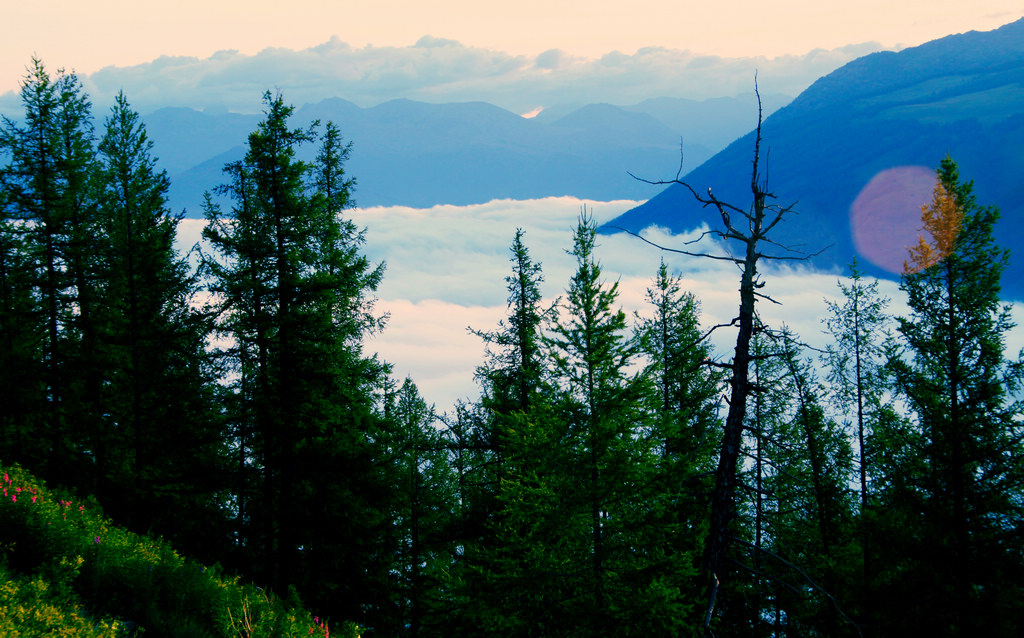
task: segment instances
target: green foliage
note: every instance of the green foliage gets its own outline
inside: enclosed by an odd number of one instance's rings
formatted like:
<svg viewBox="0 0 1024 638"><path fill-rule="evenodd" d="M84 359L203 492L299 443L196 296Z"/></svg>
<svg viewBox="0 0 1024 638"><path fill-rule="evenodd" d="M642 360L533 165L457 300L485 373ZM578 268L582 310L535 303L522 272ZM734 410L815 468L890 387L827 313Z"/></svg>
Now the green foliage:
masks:
<svg viewBox="0 0 1024 638"><path fill-rule="evenodd" d="M36 59L22 85L23 123L4 120L0 145L9 161L3 170L2 280L4 288L0 330L5 334L0 356L12 374L5 385L12 395L0 421L0 451L5 459L17 460L54 482L93 494L121 521L136 530L155 530L190 548L219 553L225 549L202 537L222 525L221 453L227 448L209 397L213 383L205 353L206 325L190 307L197 287L173 249L178 218L166 211L167 175L156 169L144 128L122 93L118 97L96 146L89 101L75 75L59 71L53 78Z"/></svg>
<svg viewBox="0 0 1024 638"><path fill-rule="evenodd" d="M4 465L0 506L0 572L9 578L0 595L13 602L6 607L0 603L0 628L6 621L13 630L3 635L117 635L117 627L138 626L148 636L291 636L326 635L326 626L306 612L223 573L218 567L208 568L184 558L162 541L125 531L103 516L95 502L83 503L51 491L18 466Z"/></svg>
<svg viewBox="0 0 1024 638"><path fill-rule="evenodd" d="M115 621L105 620L94 621L62 590L66 587L64 579L41 576L33 578L13 573L0 563L0 634L12 638L50 638L54 637L113 638L123 635L120 624Z"/></svg>
<svg viewBox="0 0 1024 638"><path fill-rule="evenodd" d="M37 364L25 367L26 375L12 379L14 392L22 395L7 423L24 446L12 452L54 480L94 479L94 471L81 461L85 438L96 429L100 412L97 406L98 382L95 352L97 345L95 309L99 282L94 276L97 257L92 245L97 232L94 180L94 136L89 102L76 75L62 71L51 77L40 60L34 59L20 91L25 116L19 125L5 117L0 132L0 149L9 163L2 168L7 242L16 236L22 255L7 265L19 268L9 281L23 287L30 297L12 297L7 306L17 313L13 318L24 322L17 331L7 331L37 345ZM17 358L22 350L15 341L3 344L9 356Z"/></svg>
<svg viewBox="0 0 1024 638"><path fill-rule="evenodd" d="M372 618L387 598L388 559L381 552L391 528L387 510L396 477L387 475L381 440L389 425L379 412L376 395L385 384L388 366L362 353L362 338L382 328L384 319L375 314L373 293L383 274L383 266L373 265L360 253L365 236L338 208L349 203L350 180L344 178L343 162L348 153L336 128L291 129L288 122L293 110L280 96L265 95L265 118L250 136L245 159L224 167L229 180L217 192L232 203L228 213L209 197L204 234L214 253L204 255L203 268L216 301L217 331L227 345L217 353L223 366L234 373L224 399L236 454L237 535L255 575L281 590L292 584L312 603L339 615ZM321 147L315 165L296 159L300 145L320 139Z"/></svg>
<svg viewBox="0 0 1024 638"><path fill-rule="evenodd" d="M935 245L952 242L952 251L903 276L901 288L907 293L911 316L899 318L900 350L892 351L890 363L898 389L912 417L904 455L910 459L884 496L888 515L880 518L881 533L902 538L907 544L893 549L906 551L881 577L888 600L895 590L901 593L905 610L899 618L923 630L948 635L1011 635L1016 629L999 621L1006 616L1020 617L1018 574L1024 570L1020 522L1024 516L1019 496L1024 474L1019 401L1021 362L1004 358L1004 335L1013 326L1008 310L999 300L1000 282L1009 254L995 245L993 231L999 211L976 203L970 182L960 182L956 164L947 157L938 168L935 200L924 208L925 232L940 232L945 239ZM960 222L952 239L941 219L951 216ZM907 524L901 533L895 526ZM921 596L927 583L927 599Z"/></svg>

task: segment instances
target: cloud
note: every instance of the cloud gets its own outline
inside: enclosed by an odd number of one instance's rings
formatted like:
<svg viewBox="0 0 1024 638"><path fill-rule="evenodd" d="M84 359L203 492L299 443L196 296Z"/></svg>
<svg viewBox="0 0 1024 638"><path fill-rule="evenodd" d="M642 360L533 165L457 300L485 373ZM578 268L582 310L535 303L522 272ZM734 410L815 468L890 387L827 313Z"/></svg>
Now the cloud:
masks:
<svg viewBox="0 0 1024 638"><path fill-rule="evenodd" d="M484 350L481 341L466 329L490 330L507 314L505 277L511 269L509 248L517 228L522 228L531 257L542 265L544 280L541 289L547 305L563 294L576 265L566 251L572 247L572 232L583 207L601 224L639 202L596 202L564 197L525 201L501 200L474 206L438 206L428 209L385 207L346 211L358 225L366 228L365 252L370 259L388 263L377 308L390 314L387 328L366 343L366 352L376 352L393 364L396 377L411 376L426 399L447 411L458 398L475 398L479 391L473 372L483 361ZM733 264L661 252L629 235L600 236L595 252L608 283L619 282L619 302L631 317L634 311L646 313L644 296L663 257L670 268L682 276L684 287L700 299L704 326L729 322L738 312L739 271ZM766 286L761 291L780 303L759 303L761 318L773 325L787 324L809 345L823 348L827 341L822 320L827 316L826 300L840 301L837 283L843 273L811 271L805 268L765 266L761 269ZM674 235L659 229L648 229L647 239L664 246L677 247L698 234ZM880 292L892 299L891 314L908 314L896 281L881 281ZM190 246L201 236L202 220L182 220L178 245ZM712 340L724 357L734 345L735 332L721 329ZM1015 353L1024 346L1024 329L1018 328L1007 339L1007 353ZM1016 304L1013 313L1018 320L1024 316L1024 305Z"/></svg>
<svg viewBox="0 0 1024 638"><path fill-rule="evenodd" d="M134 106L144 113L165 106L205 107L223 105L238 112L258 112L263 91L279 88L296 105L340 96L366 108L397 97L434 102L486 101L520 114L540 106L603 102L626 105L657 97L712 98L750 93L756 70L762 92L795 96L816 79L862 54L882 48L876 44L852 45L829 51L819 49L800 56L729 58L697 55L688 51L656 47L644 48L630 54L614 51L598 59L586 59L553 48L532 58L462 44L453 40L425 36L411 46L353 47L337 38L303 50L268 48L250 56L234 50L219 51L206 58L162 56L148 63L125 67L108 66L82 78L96 104L104 104L123 88ZM14 92L0 95L0 109L10 113L18 105Z"/></svg>

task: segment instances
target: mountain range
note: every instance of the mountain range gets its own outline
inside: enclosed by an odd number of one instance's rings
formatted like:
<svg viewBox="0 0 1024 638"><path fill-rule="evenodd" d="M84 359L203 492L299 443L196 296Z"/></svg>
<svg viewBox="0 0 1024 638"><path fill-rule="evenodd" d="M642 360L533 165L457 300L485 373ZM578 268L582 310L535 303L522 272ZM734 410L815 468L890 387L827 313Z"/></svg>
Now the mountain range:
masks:
<svg viewBox="0 0 1024 638"><path fill-rule="evenodd" d="M998 205L1003 216L996 230L997 241L1012 252L1021 245L1024 199L1024 19L992 31L957 34L898 52L878 52L856 59L814 83L789 104L764 119L762 151L771 190L781 205L794 204L795 215L772 231L775 242L811 254L824 251L809 261L818 268L842 270L855 256L870 274L893 277L920 227L920 206L931 198L935 168L946 155L958 163L962 179L974 181L978 203ZM685 187L674 183L604 226L603 232L638 231L653 225L679 231L722 224L713 209L702 207ZM709 187L720 200L748 207L754 135L751 131L681 178L703 194ZM1003 280L1005 294L1024 300L1024 256L1011 256L1011 265ZM667 164L654 178L675 175Z"/></svg>
<svg viewBox="0 0 1024 638"><path fill-rule="evenodd" d="M957 34L897 52L877 52L858 58L816 81L794 100L782 95L762 95L764 155L770 190L781 204L795 204L793 217L774 231L778 243L815 256L808 261L814 267L841 273L855 256L869 274L893 277L920 227L920 206L930 198L935 168L946 155L957 161L964 179L973 179L979 203L999 205L1002 215L996 238L1012 252L1020 242L1024 203L1024 19L992 31ZM400 99L365 108L338 97L298 107L293 123L301 127L317 119L334 121L354 146L346 170L357 179L356 204L362 207L401 205L419 207L567 195L594 200L647 200L604 226L601 232L638 231L653 225L679 232L720 223L711 210L700 206L682 186L654 187L628 174L655 181L675 178L682 147L686 181L700 192L710 187L720 199L742 206L749 198L750 163L757 112L753 79L747 96L701 100L661 98L625 106L605 104L554 105L529 118L483 102L435 104ZM176 107L143 114L161 164L171 176L171 206L199 218L204 193L223 181L222 166L243 156L247 134L256 128L260 115ZM1013 257L1003 287L1012 298L1024 297L1024 258Z"/></svg>
<svg viewBox="0 0 1024 638"><path fill-rule="evenodd" d="M302 127L317 119L334 121L353 145L346 171L357 179L356 202L363 207L394 205L428 207L440 204L467 205L499 199L527 199L567 195L603 201L647 198L650 188L630 177L628 173L650 173L677 162L681 138L685 141L688 156L702 162L748 129L751 97L719 98L700 101L664 97L625 107L602 104L556 106L530 119L484 102L433 104L400 99L365 109L338 97L297 108L293 122ZM177 210L184 208L191 217L199 216L204 192L221 183L224 164L242 157L248 133L257 126L261 116L180 108L162 108L143 116L161 165L171 175L171 205ZM777 109L790 100L785 95L767 96L768 109Z"/></svg>

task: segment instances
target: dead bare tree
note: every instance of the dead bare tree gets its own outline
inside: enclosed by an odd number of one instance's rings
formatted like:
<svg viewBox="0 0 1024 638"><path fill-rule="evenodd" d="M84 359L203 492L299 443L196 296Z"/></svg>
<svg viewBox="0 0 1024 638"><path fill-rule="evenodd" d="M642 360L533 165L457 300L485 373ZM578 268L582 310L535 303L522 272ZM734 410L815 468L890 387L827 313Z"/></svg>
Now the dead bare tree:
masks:
<svg viewBox="0 0 1024 638"><path fill-rule="evenodd" d="M775 203L775 195L768 190L767 177L761 174L762 111L760 96L755 83L755 93L758 103L758 121L755 136L750 185L752 200L748 208L742 208L718 199L708 187L706 196L698 193L692 185L681 179L682 161L675 179L658 181L640 180L647 183L659 185L677 184L687 189L703 207L711 207L717 211L722 223L722 229L709 230L685 245L692 245L709 236L722 240L728 249L734 246L740 250L724 255L661 246L635 233L627 232L660 249L670 252L734 262L740 270L740 302L738 314L730 323L715 327L738 326L734 352L731 362L710 364L730 370L728 408L712 497L710 526L705 545L705 562L708 583L704 624L704 635L712 636L711 625L719 592L722 587L723 569L732 536L729 527L735 513L735 497L738 480L737 469L748 397L753 390L749 375L751 339L756 329L755 305L758 298L776 302L761 291L764 285L757 270L761 260L806 260L815 255L801 253L772 240L768 235L793 210L794 204L784 206Z"/></svg>

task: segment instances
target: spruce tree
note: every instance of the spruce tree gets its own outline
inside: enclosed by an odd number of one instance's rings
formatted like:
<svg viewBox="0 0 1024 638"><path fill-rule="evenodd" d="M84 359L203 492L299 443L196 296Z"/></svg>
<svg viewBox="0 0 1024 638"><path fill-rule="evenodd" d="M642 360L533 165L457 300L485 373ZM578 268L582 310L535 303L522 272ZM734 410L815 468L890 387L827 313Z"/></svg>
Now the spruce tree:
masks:
<svg viewBox="0 0 1024 638"><path fill-rule="evenodd" d="M220 504L225 486L221 483L227 446L211 401L214 381L206 354L207 322L193 307L199 289L186 261L177 255L173 246L180 217L167 209L168 177L156 165L153 146L140 119L121 92L107 119L98 150L99 235L96 246L101 257L100 276L104 284L97 311L103 371L104 429L94 437L103 453L100 466L103 478L98 495L109 511L132 528L156 531L192 550L213 549L210 539L227 537Z"/></svg>
<svg viewBox="0 0 1024 638"><path fill-rule="evenodd" d="M1024 475L1019 403L1021 362L1004 357L1005 335L1012 325L1008 309L1000 300L1000 281L1009 253L996 245L993 234L998 210L977 204L971 182L961 182L956 164L948 157L939 165L933 201L922 207L923 235L912 251L900 284L912 313L899 319L898 331L904 348L891 359L897 386L913 417L913 460L904 469L902 499L890 498L889 531L906 555L886 569L886 599L900 604L901 614L880 612L896 632L910 626L926 633L949 635L1014 635L1020 631L1015 620L1021 618L1022 520L1021 487Z"/></svg>
<svg viewBox="0 0 1024 638"><path fill-rule="evenodd" d="M448 441L437 427L434 411L420 395L415 384L408 377L396 390L387 392L384 402L384 417L388 426L381 436L395 485L390 515L393 564L389 568L388 601L381 622L375 628L382 635L414 636L442 635L447 627L456 624L450 616L452 592L451 573L457 539L452 537L453 517L455 513L455 477L450 462Z"/></svg>
<svg viewBox="0 0 1024 638"><path fill-rule="evenodd" d="M89 101L76 75L61 70L52 77L41 61L35 58L20 88L24 115L20 124L5 117L0 135L0 146L9 160L3 172L8 226L21 237L25 258L19 266L28 269L21 285L28 285L35 303L34 318L27 327L42 346L41 377L26 381L25 397L43 399L20 414L39 444L24 450L22 460L54 482L90 485L96 476L91 437L100 429L99 378L96 307L99 290L97 255L92 246L98 231L94 187L94 137Z"/></svg>
<svg viewBox="0 0 1024 638"><path fill-rule="evenodd" d="M663 259L646 295L650 316L637 315L636 336L639 352L649 361L644 372L655 388L654 423L649 435L655 443L656 462L653 477L655 488L649 496L652 517L647 526L652 530L661 530L665 536L660 541L652 537L646 542L667 548L664 555L666 584L679 588L694 600L700 595L700 584L697 580L697 549L707 533L708 497L713 485L714 453L719 444L720 420L719 409L722 375L707 365L712 356L711 346L701 331L699 322L700 304L693 294L682 290L682 278L670 275Z"/></svg>
<svg viewBox="0 0 1024 638"><path fill-rule="evenodd" d="M45 456L42 419L45 402L43 353L39 338L39 309L32 293L33 270L24 221L10 217L14 213L4 200L7 194L6 188L0 187L0 458L15 459L26 465L37 467Z"/></svg>
<svg viewBox="0 0 1024 638"><path fill-rule="evenodd" d="M549 311L541 306L542 267L530 257L522 229L517 230L510 248L511 272L506 278L508 316L493 331L470 330L485 342L487 359L475 373L483 394L475 406L462 406L458 415L464 431L458 436L462 481L462 534L466 547L458 563L460 584L459 623L468 633L491 632L495 635L540 635L545 626L551 627L561 593L554 520L558 514L548 509L554 500L560 450L552 449L554 429L549 407L548 364L542 340L542 325Z"/></svg>
<svg viewBox="0 0 1024 638"><path fill-rule="evenodd" d="M611 622L655 633L674 633L685 619L678 589L661 569L668 563L662 548L649 537L660 508L651 501L655 458L651 414L651 387L646 377L630 370L637 357L636 347L626 330L626 314L617 306L618 283L605 283L595 254L596 232L592 217L583 213L574 233L573 255L577 265L548 337L554 381L557 385L555 408L562 423L559 434L565 451L564 471L568 474L561 487L558 500L570 527L563 532L577 553L565 566L573 575L568 584L578 594L572 608L581 618L565 617L577 626L591 632L605 631Z"/></svg>
<svg viewBox="0 0 1024 638"><path fill-rule="evenodd" d="M899 421L890 400L891 389L885 367L885 349L890 336L891 318L887 315L888 299L880 295L877 280L867 281L854 259L849 284L837 283L842 297L840 302L827 301L829 316L825 321L828 334L833 338L822 357L825 364L833 414L853 430L856 444L859 496L858 520L861 551L861 605L863 614L870 604L872 579L874 571L871 526L872 491L882 470L873 463L872 453L882 429Z"/></svg>
<svg viewBox="0 0 1024 638"><path fill-rule="evenodd" d="M378 459L378 430L385 426L374 397L386 378L387 366L362 354L362 339L382 327L383 319L373 312L373 293L384 271L361 255L364 234L340 215L351 185L341 168L348 148L329 127L315 165L296 159L297 148L316 139L316 129L291 129L288 122L293 110L279 96L265 94L265 118L251 135L245 159L225 167L230 179L218 192L233 202L231 215L224 214L212 196L208 199L206 236L221 259L208 256L204 263L221 310L219 330L232 341L222 354L225 364L236 370L230 416L238 445L248 451L237 467L246 484L239 485L241 536L259 577L281 591L294 584L311 605L363 624L370 623L386 587L387 569L379 545L388 527L386 515L389 494Z"/></svg>

